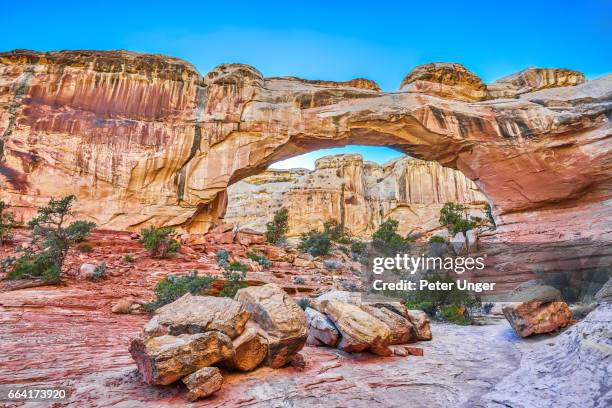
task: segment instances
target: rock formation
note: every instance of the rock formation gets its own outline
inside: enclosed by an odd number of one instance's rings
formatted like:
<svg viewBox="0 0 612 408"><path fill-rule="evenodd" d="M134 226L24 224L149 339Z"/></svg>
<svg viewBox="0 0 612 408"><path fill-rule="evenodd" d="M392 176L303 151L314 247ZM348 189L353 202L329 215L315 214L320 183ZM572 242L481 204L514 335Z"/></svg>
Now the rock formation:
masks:
<svg viewBox="0 0 612 408"><path fill-rule="evenodd" d="M289 212L289 236L296 236L312 228L321 227L326 220L332 219L343 223L352 235L368 239L384 219L393 218L400 222L400 233L404 235L411 231L429 231L439 227L439 211L445 202L458 202L470 205L473 215L486 218L483 209L487 200L475 184L458 171L443 167L436 163L406 157L392 161L382 166L372 162L364 162L360 154L327 156L317 160L313 172L302 169L282 170L269 169L262 173L237 182L228 188L228 207L223 221L264 232L267 221L272 219L274 211L284 206Z"/></svg>
<svg viewBox="0 0 612 408"><path fill-rule="evenodd" d="M391 146L421 159L432 160L460 171L473 180L494 205L501 240L544 241L594 237L609 239L611 182L609 102L612 90L612 75L584 83L580 73L548 69L526 71L488 86L459 64L431 64L417 68L404 79L401 92L385 93L370 81L360 79L342 83L309 81L296 78L264 78L255 68L240 64L221 65L202 77L189 63L175 58L122 51L66 51L45 53L19 50L0 54L0 197L19 209L22 220L30 217L35 207L51 197L73 193L78 196L77 215L106 228L136 230L147 225L174 225L190 231L206 231L225 211L227 186L263 170L273 162L319 148L356 144ZM353 193L356 186L347 186L346 192Z"/></svg>

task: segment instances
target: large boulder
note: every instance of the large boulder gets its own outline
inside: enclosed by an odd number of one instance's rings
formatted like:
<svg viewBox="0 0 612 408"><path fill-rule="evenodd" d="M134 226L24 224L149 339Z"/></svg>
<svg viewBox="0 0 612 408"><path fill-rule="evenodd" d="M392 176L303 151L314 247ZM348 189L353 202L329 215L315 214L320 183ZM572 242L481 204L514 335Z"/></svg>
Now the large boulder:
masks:
<svg viewBox="0 0 612 408"><path fill-rule="evenodd" d="M235 353L233 357L223 362L224 366L239 371L252 371L260 365L266 357L268 350L268 342L265 335L253 327L248 327L240 336L233 340L233 346Z"/></svg>
<svg viewBox="0 0 612 408"><path fill-rule="evenodd" d="M214 393L220 389L223 382L223 378L218 368L214 367L205 367L183 378L182 381L189 391L188 392L187 397L190 401L194 401L200 398L206 397Z"/></svg>
<svg viewBox="0 0 612 408"><path fill-rule="evenodd" d="M257 244L261 244L265 243L265 236L261 233L251 229L246 228L238 231L234 238L235 242L245 246L248 246Z"/></svg>
<svg viewBox="0 0 612 408"><path fill-rule="evenodd" d="M389 309L384 307L378 307L366 304L362 304L361 308L371 315L387 325L391 331L390 340L391 345L412 343L417 341L417 334L414 326L408 319Z"/></svg>
<svg viewBox="0 0 612 408"><path fill-rule="evenodd" d="M324 313L331 319L342 335L338 348L348 352L359 352L368 349L376 354L387 356L391 355L391 351L388 347L391 339L391 331L387 325L355 305L337 300L325 300L319 303L320 311Z"/></svg>
<svg viewBox="0 0 612 408"><path fill-rule="evenodd" d="M232 339L236 338L242 333L251 314L240 303L229 298L205 296L195 296L188 293L175 301L156 310L156 314L144 328L145 335L152 336L167 334L174 335L200 333L214 330L224 333Z"/></svg>
<svg viewBox="0 0 612 408"><path fill-rule="evenodd" d="M332 347L336 346L340 338L340 333L333 323L327 316L312 308L308 307L305 312L308 328L307 344L318 346L322 345Z"/></svg>
<svg viewBox="0 0 612 408"><path fill-rule="evenodd" d="M268 349L267 364L273 368L278 368L290 362L293 355L303 348L307 335L306 317L303 311L280 286L273 283L261 286L244 288L239 290L234 299L241 303L251 315L251 320L255 323L265 332L268 343Z"/></svg>
<svg viewBox="0 0 612 408"><path fill-rule="evenodd" d="M562 87L579 85L587 81L585 77L581 72L568 69L548 68L528 68L500 79L491 84L487 84L487 95L489 99L508 98L514 98L522 94L548 88Z"/></svg>
<svg viewBox="0 0 612 408"><path fill-rule="evenodd" d="M522 303L531 301L548 302L562 300L561 294L559 290L553 287L548 285L541 280L535 279L519 284L510 294L509 301Z"/></svg>
<svg viewBox="0 0 612 408"><path fill-rule="evenodd" d="M231 340L227 335L217 331L211 331L206 333L190 334L183 334L178 336L166 335L155 337L139 337L132 340L129 350L138 367L146 383L164 385L172 383L202 368L233 357L234 352Z"/></svg>
<svg viewBox="0 0 612 408"><path fill-rule="evenodd" d="M527 337L536 334L548 333L559 329L568 326L573 323L572 313L567 304L561 301L546 302L536 301L507 305L502 309L505 316L508 321L517 334L522 337Z"/></svg>
<svg viewBox="0 0 612 408"><path fill-rule="evenodd" d="M602 303L611 302L612 302L612 278L610 278L594 296L595 301Z"/></svg>
<svg viewBox="0 0 612 408"><path fill-rule="evenodd" d="M337 290L332 290L320 295L314 299L312 303L315 309L319 310L321 312L320 308L320 304L325 301L332 300L337 300L346 303L352 304L358 306L362 304L361 294L358 292L353 292Z"/></svg>
<svg viewBox="0 0 612 408"><path fill-rule="evenodd" d="M403 80L400 86L401 90L438 96L439 97L465 101L476 101L484 99L486 92L486 87L480 78L460 64L456 63L441 63L437 62L423 65L415 67Z"/></svg>
<svg viewBox="0 0 612 408"><path fill-rule="evenodd" d="M432 339L432 335L429 318L425 312L420 310L408 310L407 312L408 318L412 323L415 327L417 336L417 340L422 341L427 341Z"/></svg>

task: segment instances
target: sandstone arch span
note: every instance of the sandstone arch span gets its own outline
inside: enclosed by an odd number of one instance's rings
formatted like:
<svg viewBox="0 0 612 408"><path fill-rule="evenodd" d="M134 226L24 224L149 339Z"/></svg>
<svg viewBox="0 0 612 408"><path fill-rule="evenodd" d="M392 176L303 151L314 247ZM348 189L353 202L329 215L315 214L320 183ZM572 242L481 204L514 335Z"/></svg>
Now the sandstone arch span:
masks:
<svg viewBox="0 0 612 408"><path fill-rule="evenodd" d="M79 198L78 211L106 228L137 229L149 224L178 226L189 231L205 231L225 208L225 189L229 184L260 171L273 162L319 148L358 144L391 146L416 157L457 169L476 182L495 205L495 210L506 228L529 222L530 228L523 228L523 235L565 239L568 231L588 236L609 235L612 164L610 157L612 75L587 83L579 72L557 69L529 69L488 85L459 64L430 64L416 68L404 79L399 92L383 93L373 81L358 79L346 82L312 81L295 78L264 78L255 68L239 64L221 65L202 77L190 64L174 58L121 51L70 51L46 53L16 51L0 54L0 177L3 199L20 208L24 218L50 196L75 192Z"/></svg>

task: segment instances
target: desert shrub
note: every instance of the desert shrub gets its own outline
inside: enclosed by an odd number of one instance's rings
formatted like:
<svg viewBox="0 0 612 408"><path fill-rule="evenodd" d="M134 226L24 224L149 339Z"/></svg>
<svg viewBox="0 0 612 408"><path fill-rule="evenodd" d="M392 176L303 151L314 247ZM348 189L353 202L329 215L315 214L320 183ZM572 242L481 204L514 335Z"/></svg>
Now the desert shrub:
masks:
<svg viewBox="0 0 612 408"><path fill-rule="evenodd" d="M90 280L94 282L97 282L106 279L106 265L104 261L102 261L95 267L94 271Z"/></svg>
<svg viewBox="0 0 612 408"><path fill-rule="evenodd" d="M12 212L8 212L7 209L10 207L4 201L0 200L0 245L12 239L13 230L16 224L14 215Z"/></svg>
<svg viewBox="0 0 612 408"><path fill-rule="evenodd" d="M461 306L456 304L452 304L448 305L439 305L440 315L441 319L448 322L460 325L470 325L471 323L470 318L466 317Z"/></svg>
<svg viewBox="0 0 612 408"><path fill-rule="evenodd" d="M127 254L122 257L123 261L131 263L135 262L135 258L132 256L128 254Z"/></svg>
<svg viewBox="0 0 612 408"><path fill-rule="evenodd" d="M453 308L448 308L448 306L456 306L459 310L463 306L468 309L480 306L480 301L472 292L457 289L457 285L453 284L450 290L422 290L410 291L406 297L406 307L410 309L417 309L425 311L428 315L446 320L453 323L464 324L462 319L452 314ZM450 276L440 275L436 273L431 273L421 278L433 282L438 281L442 283L455 283L457 281Z"/></svg>
<svg viewBox="0 0 612 408"><path fill-rule="evenodd" d="M77 246L77 250L83 253L90 253L94 250L93 249L91 245L86 243L81 243Z"/></svg>
<svg viewBox="0 0 612 408"><path fill-rule="evenodd" d="M223 249L218 251L215 255L218 265L222 268L227 268L229 265L229 253L227 250Z"/></svg>
<svg viewBox="0 0 612 408"><path fill-rule="evenodd" d="M233 298L236 294L238 290L243 288L247 286L245 281L246 277L247 266L237 261L232 261L227 267L223 274L225 281L222 286L218 296L224 297L228 297Z"/></svg>
<svg viewBox="0 0 612 408"><path fill-rule="evenodd" d="M347 280L342 278L338 281L343 290L345 290L351 292L355 292L359 290L359 285L355 282Z"/></svg>
<svg viewBox="0 0 612 408"><path fill-rule="evenodd" d="M437 243L441 244L446 243L446 241L444 237L437 235L432 235L428 240L429 243Z"/></svg>
<svg viewBox="0 0 612 408"><path fill-rule="evenodd" d="M69 249L77 242L81 241L89 235L95 224L91 222L81 221L75 221L66 226L66 219L73 215L71 207L75 199L74 194L60 199L51 199L47 206L40 208L36 217L30 220L27 225L31 232L31 245L27 248L20 248L21 256L13 262L12 269L8 275L9 279L42 278L51 283L59 282L61 268Z"/></svg>
<svg viewBox="0 0 612 408"><path fill-rule="evenodd" d="M173 302L187 293L195 295L203 295L210 287L215 278L211 276L198 276L198 271L192 270L189 275L183 276L177 276L173 274L169 274L157 283L154 290L156 299L144 305L144 309L148 311L152 311L160 307Z"/></svg>
<svg viewBox="0 0 612 408"><path fill-rule="evenodd" d="M301 298L299 298L296 303L303 309L301 310L306 310L306 308L311 307L311 302L309 298L303 297Z"/></svg>
<svg viewBox="0 0 612 408"><path fill-rule="evenodd" d="M407 251L409 245L407 240L397 233L397 231L399 224L397 220L389 218L381 224L372 236L372 246L381 253L386 256L391 256Z"/></svg>
<svg viewBox="0 0 612 408"><path fill-rule="evenodd" d="M343 244L350 244L350 238L347 233L345 227L344 223L339 223L335 220L331 219L333 220L328 220L324 222L323 228L324 232L328 236L331 241L337 242Z"/></svg>
<svg viewBox="0 0 612 408"><path fill-rule="evenodd" d="M260 265L265 269L269 269L272 265L272 262L264 255L258 252L257 250L253 249L248 252L247 255L248 258L256 262Z"/></svg>
<svg viewBox="0 0 612 408"><path fill-rule="evenodd" d="M318 256L327 255L331 248L331 241L329 235L325 232L321 232L317 230L312 230L307 233L302 233L298 247L301 251L307 252L314 256Z"/></svg>
<svg viewBox="0 0 612 408"><path fill-rule="evenodd" d="M141 237L140 242L153 258L165 258L177 252L180 247L179 242L171 237L176 231L170 227L164 227L158 228L151 226L151 227L141 230Z"/></svg>
<svg viewBox="0 0 612 408"><path fill-rule="evenodd" d="M288 230L288 210L285 208L281 208L275 212L272 220L266 224L266 231L265 233L266 241L272 244L278 244L286 240L286 234Z"/></svg>
<svg viewBox="0 0 612 408"><path fill-rule="evenodd" d="M485 208L485 212L489 223L491 225L491 229L495 230L496 229L496 225L495 220L492 213L492 208L490 204L488 203L487 203Z"/></svg>
<svg viewBox="0 0 612 408"><path fill-rule="evenodd" d="M356 240L351 243L351 253L359 255L363 254L365 251L367 246L365 243Z"/></svg>
<svg viewBox="0 0 612 408"><path fill-rule="evenodd" d="M343 265L339 262L334 260L326 260L323 262L323 266L328 270L336 270L341 268L342 266Z"/></svg>
<svg viewBox="0 0 612 408"><path fill-rule="evenodd" d="M294 284L299 285L304 285L305 283L305 279L302 277L294 277L293 282Z"/></svg>
<svg viewBox="0 0 612 408"><path fill-rule="evenodd" d="M483 313L487 314L491 314L490 313L494 306L494 303L490 302L486 302L488 303L484 303L482 306Z"/></svg>

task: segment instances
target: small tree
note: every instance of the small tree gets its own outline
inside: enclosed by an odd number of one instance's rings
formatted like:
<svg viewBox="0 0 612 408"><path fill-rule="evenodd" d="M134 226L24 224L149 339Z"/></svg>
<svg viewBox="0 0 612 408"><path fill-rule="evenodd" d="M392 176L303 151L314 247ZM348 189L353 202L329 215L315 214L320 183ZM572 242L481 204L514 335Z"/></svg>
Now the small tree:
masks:
<svg viewBox="0 0 612 408"><path fill-rule="evenodd" d="M175 232L174 228L166 227L156 228L152 226L142 230L141 233L142 237L140 241L153 258L166 258L172 254L176 253L180 247L179 242L171 237Z"/></svg>
<svg viewBox="0 0 612 408"><path fill-rule="evenodd" d="M13 229L15 225L15 218L13 213L6 210L10 207L4 201L0 200L0 245L12 239L12 235Z"/></svg>
<svg viewBox="0 0 612 408"><path fill-rule="evenodd" d="M156 296L155 300L144 305L144 309L148 311L152 311L162 306L175 301L187 293L194 295L201 295L206 293L215 279L213 276L198 276L198 271L194 270L185 276L178 276L171 274L168 275L158 282L154 290Z"/></svg>
<svg viewBox="0 0 612 408"><path fill-rule="evenodd" d="M397 233L399 222L396 220L390 218L380 224L379 228L372 234L372 246L381 253L387 256L391 256L401 252L405 252L408 248L409 245L407 240Z"/></svg>
<svg viewBox="0 0 612 408"><path fill-rule="evenodd" d="M344 223L340 223L335 220L331 219L324 222L324 231L329 237L333 241L344 244L348 244L351 242L349 237L346 231Z"/></svg>
<svg viewBox="0 0 612 408"><path fill-rule="evenodd" d="M59 281L61 268L70 247L74 244L81 241L87 237L95 226L94 222L80 221L75 221L65 227L66 220L73 215L71 208L75 198L73 194L60 199L51 199L46 207L39 208L37 216L28 222L28 227L32 230L31 244L29 248L20 250L25 254L15 260L12 271L7 275L11 279L16 279L42 277L51 284Z"/></svg>
<svg viewBox="0 0 612 408"><path fill-rule="evenodd" d="M267 229L265 235L267 242L273 244L277 244L285 240L288 229L288 210L285 208L281 208L274 213L273 220L267 223L266 226Z"/></svg>
<svg viewBox="0 0 612 408"><path fill-rule="evenodd" d="M461 231L465 241L466 250L469 250L469 243L467 235L467 231L473 229L477 224L477 222L470 218L467 212L467 207L461 204L449 202L444 204L440 212L440 216L439 221L441 225L445 226L451 235L453 236Z"/></svg>

